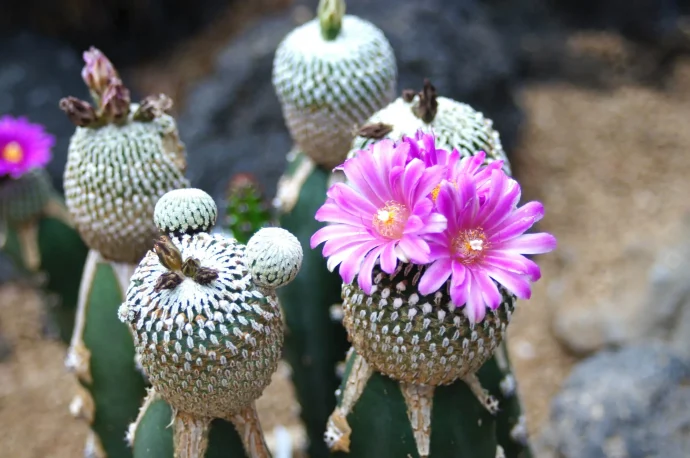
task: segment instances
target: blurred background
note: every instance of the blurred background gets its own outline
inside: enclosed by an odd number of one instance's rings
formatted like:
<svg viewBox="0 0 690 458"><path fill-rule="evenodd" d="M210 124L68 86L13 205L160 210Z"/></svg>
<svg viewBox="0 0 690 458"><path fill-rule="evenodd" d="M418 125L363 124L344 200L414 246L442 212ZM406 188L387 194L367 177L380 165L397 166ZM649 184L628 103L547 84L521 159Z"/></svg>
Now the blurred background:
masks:
<svg viewBox="0 0 690 458"><path fill-rule="evenodd" d="M536 199L545 203L546 215L539 227L560 239L557 251L542 258L543 278L535 287L532 300L522 302L510 331L510 351L538 455L574 458L690 457L690 71L690 0L348 0L348 12L372 21L386 33L399 60L399 89L421 87L423 77L429 77L441 95L468 103L494 120L524 191L524 201ZM254 172L272 196L291 144L271 82L272 59L278 43L294 26L313 18L317 0L0 0L0 115L27 116L58 137L48 169L59 190L72 126L57 104L61 96L88 96L80 76L82 51L95 44L113 61L136 98L161 91L173 97L182 141L187 145L191 183L222 199L229 177L236 172ZM54 338L32 291L19 284L6 261L0 269L0 456L18 458L72 458L82 456L86 426L70 418L68 406L76 383L63 367L65 347ZM295 403L283 369L260 402L266 431L280 424L299 434Z"/></svg>

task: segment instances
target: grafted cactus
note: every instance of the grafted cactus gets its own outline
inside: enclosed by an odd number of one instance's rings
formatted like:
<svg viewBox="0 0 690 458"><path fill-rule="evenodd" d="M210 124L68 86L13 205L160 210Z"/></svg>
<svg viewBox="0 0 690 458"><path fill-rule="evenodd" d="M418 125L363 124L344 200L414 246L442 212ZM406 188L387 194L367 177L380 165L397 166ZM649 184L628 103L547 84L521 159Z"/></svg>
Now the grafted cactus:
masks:
<svg viewBox="0 0 690 458"><path fill-rule="evenodd" d="M126 290L137 263L151 246L158 230L153 220L154 206L162 195L171 190L189 186L184 176L185 150L179 140L174 119L166 113L173 103L164 95L146 98L139 104L131 104L129 93L109 60L94 47L84 53L85 65L82 76L91 93L94 104L71 97L63 98L59 105L77 127L70 141L64 180L67 207L83 240L90 249L83 272L74 329L66 362L67 368L76 373L82 387L71 405L73 414L89 421L92 431L87 443L87 456L114 458L132 456L124 440L128 425L136 418L146 387L143 376L136 366L134 346L129 330L117 320L117 309L124 300Z"/></svg>
<svg viewBox="0 0 690 458"><path fill-rule="evenodd" d="M19 272L40 288L52 325L57 325L57 333L64 342L68 342L74 321L80 277L87 251L86 247L73 227L62 200L53 187L49 176L43 168L50 158L50 150L54 138L44 132L41 126L31 124L22 119L13 119L8 116L0 119L0 247L11 259Z"/></svg>
<svg viewBox="0 0 690 458"><path fill-rule="evenodd" d="M345 2L341 0L320 0L317 17L292 31L277 48L273 70L273 83L295 146L288 156L289 165L279 183L276 204L280 226L290 230L306 247L310 236L323 225L313 219L313 215L322 203L331 178L331 169L344 160L355 134L354 128L394 99L396 88L397 68L392 48L381 31L367 21L345 13ZM335 403L334 393L341 381L336 368L344 360L348 345L345 333L337 315L331 313L340 309L340 278L326 269L326 263L320 255L310 250L306 252L301 272L293 283L278 291L286 317L286 359L292 367L292 378L301 407L301 415L309 436L309 457L314 458L326 457L329 453L322 440L324 425Z"/></svg>
<svg viewBox="0 0 690 458"><path fill-rule="evenodd" d="M312 248L325 242L324 253L332 270L338 265L343 282L343 316L352 347L336 410L329 419L325 440L334 452L350 452L353 456L486 457L506 456L494 416L503 409L477 374L499 349L517 299L530 297L530 283L541 276L537 265L522 255L552 251L556 240L549 234L522 234L543 215L543 207L534 201L518 209L520 185L505 174L502 160L487 162L484 151L464 158L457 148L452 151L436 148L434 136L420 131L397 142L386 138L356 152L340 168L347 181L332 185L325 203L316 214L316 220L333 223L315 233L311 241ZM512 447L515 457L524 451Z"/></svg>
<svg viewBox="0 0 690 458"><path fill-rule="evenodd" d="M348 151L353 135L353 128L361 123L377 110L389 103L394 98L397 74L397 69L393 50L382 32L372 24L355 16L345 14L345 0L320 0L318 10L318 17L300 26L287 35L277 49L273 70L273 81L290 133L298 148L319 165L329 169L341 163Z"/></svg>
<svg viewBox="0 0 690 458"><path fill-rule="evenodd" d="M300 268L303 254L298 239L282 228L264 228L257 232L245 247L234 239L208 233L216 218L212 198L197 190L184 189L167 193L157 206L155 220L163 235L139 264L130 282L126 300L119 310L119 318L130 327L144 370L153 386L138 421L130 428L130 439L134 446L135 456L202 458L210 455L215 447L225 451L225 456L249 456L256 458L269 456L254 404L270 381L281 355L283 336L281 309L274 290L293 281ZM172 411L172 445L147 431L163 420L170 425ZM213 429L225 428L223 420L234 425L244 447L244 453L233 434L214 435ZM173 408L167 412L157 400L158 396Z"/></svg>
<svg viewBox="0 0 690 458"><path fill-rule="evenodd" d="M424 137L423 133L433 133L435 148L456 149L461 157L469 157L483 151L484 165L500 161L504 172L510 174L510 166L502 147L498 132L493 129L491 120L467 105L444 97L438 97L432 84L427 80L419 93L409 90L403 91L403 95L388 106L376 113L367 121L354 141L348 157L352 158L360 151L383 139L391 139L397 141L406 136ZM495 418L498 441L507 457L528 458L531 454L526 434L525 421L516 387L515 379L510 367L506 345L502 341L494 355L478 372L482 386L490 390L499 402L500 408Z"/></svg>
<svg viewBox="0 0 690 458"><path fill-rule="evenodd" d="M227 192L227 202L225 226L240 243L246 244L250 237L258 230L269 225L272 219L271 210L260 184L254 176L246 173L241 173L236 175L229 181Z"/></svg>

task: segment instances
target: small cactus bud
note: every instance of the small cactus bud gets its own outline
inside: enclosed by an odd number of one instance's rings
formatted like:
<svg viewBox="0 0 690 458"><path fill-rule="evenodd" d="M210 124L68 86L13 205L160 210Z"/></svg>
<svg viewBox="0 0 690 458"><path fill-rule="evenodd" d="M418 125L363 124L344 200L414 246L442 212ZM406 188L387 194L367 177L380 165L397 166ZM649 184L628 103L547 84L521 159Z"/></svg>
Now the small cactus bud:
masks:
<svg viewBox="0 0 690 458"><path fill-rule="evenodd" d="M153 249L162 265L166 267L168 270L175 271L181 270L183 261L179 250L170 239L168 236L162 235L154 244Z"/></svg>
<svg viewBox="0 0 690 458"><path fill-rule="evenodd" d="M189 234L189 235L200 232L209 232L216 222L217 218L217 207L212 197L204 191L194 188L184 188L171 191L162 196L156 204L154 211L154 221L161 233L178 235Z"/></svg>
<svg viewBox="0 0 690 458"><path fill-rule="evenodd" d="M346 5L344 0L320 0L317 10L317 13L321 28L321 34L325 40L333 40L339 35L342 25L342 21L346 11Z"/></svg>
<svg viewBox="0 0 690 458"><path fill-rule="evenodd" d="M382 123L366 124L358 130L357 133L359 136L370 139L381 139L383 138L392 131L393 127L390 125Z"/></svg>
<svg viewBox="0 0 690 458"><path fill-rule="evenodd" d="M266 288L277 288L292 282L300 269L303 258L303 251L299 240L289 232L281 228L272 227L259 230L248 242L246 254L251 274L255 283Z"/></svg>
<svg viewBox="0 0 690 458"><path fill-rule="evenodd" d="M111 122L119 123L125 120L129 114L130 106L130 94L128 89L123 85L122 81L118 79L114 79L110 83L103 94L101 106L101 113L104 119Z"/></svg>
<svg viewBox="0 0 690 458"><path fill-rule="evenodd" d="M65 112L72 123L77 126L82 127L92 126L97 120L97 115L93 107L87 102L74 97L70 96L60 100L59 106L61 110Z"/></svg>
<svg viewBox="0 0 690 458"><path fill-rule="evenodd" d="M419 102L414 111L417 116L424 122L428 124L434 120L438 109L438 104L436 90L434 86L431 83L429 79L425 79L423 89L419 94Z"/></svg>
<svg viewBox="0 0 690 458"><path fill-rule="evenodd" d="M407 103L411 103L416 95L416 92L412 89L406 89L402 91L402 99Z"/></svg>
<svg viewBox="0 0 690 458"><path fill-rule="evenodd" d="M85 64L82 70L82 78L94 96L96 100L103 95L112 79L119 79L118 74L110 60L98 49L92 46L89 50L83 53L83 57Z"/></svg>
<svg viewBox="0 0 690 458"><path fill-rule="evenodd" d="M171 98L164 94L159 94L146 97L141 103L139 107L133 116L133 119L139 121L150 121L165 114L168 114L172 108L173 102Z"/></svg>

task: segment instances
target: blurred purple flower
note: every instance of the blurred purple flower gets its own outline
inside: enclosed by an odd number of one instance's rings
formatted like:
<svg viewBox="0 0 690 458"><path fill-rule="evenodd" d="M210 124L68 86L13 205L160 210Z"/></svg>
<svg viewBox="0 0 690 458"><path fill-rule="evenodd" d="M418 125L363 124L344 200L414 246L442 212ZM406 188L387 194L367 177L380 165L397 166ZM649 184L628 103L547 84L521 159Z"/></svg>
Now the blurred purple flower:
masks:
<svg viewBox="0 0 690 458"><path fill-rule="evenodd" d="M51 149L55 142L54 137L46 132L42 125L30 123L26 118L14 118L10 116L0 117L0 176L8 175L13 178L17 178L32 169L42 167L49 162L52 156Z"/></svg>

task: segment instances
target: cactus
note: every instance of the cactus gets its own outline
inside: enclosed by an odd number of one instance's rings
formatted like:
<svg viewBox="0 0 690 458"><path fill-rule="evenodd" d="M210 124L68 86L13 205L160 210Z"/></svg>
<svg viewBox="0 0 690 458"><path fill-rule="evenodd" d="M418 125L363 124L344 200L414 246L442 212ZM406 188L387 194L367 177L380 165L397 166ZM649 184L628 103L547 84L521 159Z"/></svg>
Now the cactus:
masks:
<svg viewBox="0 0 690 458"><path fill-rule="evenodd" d="M345 0L320 0L317 18L306 23L290 32L280 44L276 52L273 69L273 82L290 133L298 149L302 151L318 165L331 169L343 161L353 137L353 127L359 125L373 113L391 101L394 97L397 75L397 68L392 48L381 31L370 23L355 16L345 14Z"/></svg>
<svg viewBox="0 0 690 458"><path fill-rule="evenodd" d="M140 104L131 104L129 94L109 60L94 47L83 55L86 62L82 76L91 93L94 104L71 97L61 99L60 107L77 127L70 141L64 178L65 202L77 230L89 249L81 280L74 330L66 360L66 367L76 374L81 386L71 405L72 414L87 421L92 428L85 447L87 456L114 458L131 457L132 453L124 439L128 425L136 418L140 404L146 393L146 383L135 361L135 350L129 329L117 320L117 309L124 300L130 278L137 264L151 246L158 230L153 221L154 205L168 191L189 186L184 176L185 150L179 140L174 119L167 114L172 102L164 95L145 98Z"/></svg>
<svg viewBox="0 0 690 458"><path fill-rule="evenodd" d="M32 283L38 286L52 326L56 326L57 336L67 344L72 333L80 278L88 250L74 228L62 200L53 187L49 177L44 169L37 168L27 172L18 178L3 177L0 181L0 246L5 254L9 256L18 272L24 277L32 279Z"/></svg>
<svg viewBox="0 0 690 458"><path fill-rule="evenodd" d="M239 243L246 244L251 236L260 229L269 225L272 219L270 207L266 201L262 188L254 176L244 173L236 174L230 181L227 190L227 202L225 226Z"/></svg>
<svg viewBox="0 0 690 458"><path fill-rule="evenodd" d="M501 160L503 170L510 175L510 165L501 144L499 135L492 127L492 122L466 104L442 97L438 97L432 84L427 79L421 92L405 90L401 97L372 116L359 131L348 157L352 158L361 150L383 139L398 140L405 136L410 136L418 132L433 132L436 148L457 149L462 157L472 156L481 151L485 152L485 165ZM529 458L532 454L526 435L525 421L511 369L509 364L505 342L500 342L494 356L477 372L482 386L494 394L501 407L495 418L498 442L507 457ZM362 411L357 418L363 417Z"/></svg>
<svg viewBox="0 0 690 458"><path fill-rule="evenodd" d="M353 128L363 122L376 111L392 101L396 90L397 68L392 48L381 31L369 22L345 13L345 2L341 0L320 0L317 18L295 29L284 38L276 52L273 69L273 82L285 120L295 145L288 155L289 164L278 185L278 194L275 201L280 225L295 234L304 247L313 232L323 226L312 219L327 190L332 168L344 160L354 136ZM292 368L292 378L301 407L301 417L306 427L310 443L308 453L311 458L326 457L329 453L322 440L324 424L335 404L334 393L340 382L336 367L344 360L348 345L344 329L332 312L340 309L340 278L326 269L326 263L318 254L307 250L301 271L294 282L278 292L286 317L286 358Z"/></svg>
<svg viewBox="0 0 690 458"><path fill-rule="evenodd" d="M144 371L153 385L138 421L129 429L136 456L201 458L213 455L212 446L220 447L226 456L270 457L253 403L268 385L280 358L283 340L281 309L274 290L293 281L300 268L303 254L298 239L282 228L263 228L251 237L246 246L219 234L209 234L217 212L211 197L198 190L183 189L167 193L156 207L155 221L163 235L140 263L131 279L125 302L117 314L130 327ZM158 434L165 419L170 424L168 412L172 413L172 454L169 440L162 441ZM235 435L219 433L226 425L221 420L232 423L237 430L244 449L238 448ZM167 411L157 400L158 395L173 409Z"/></svg>

